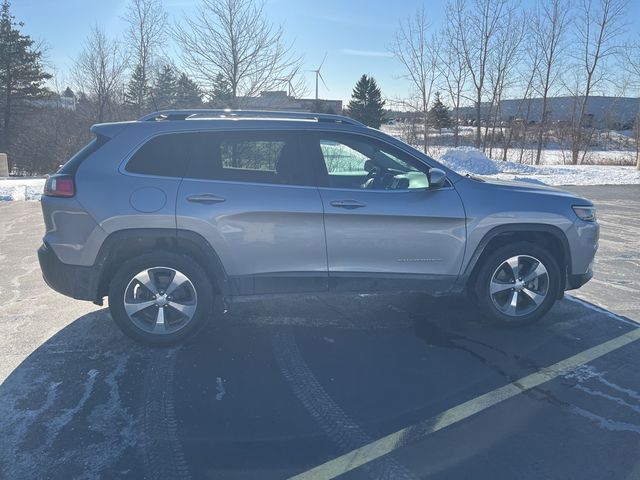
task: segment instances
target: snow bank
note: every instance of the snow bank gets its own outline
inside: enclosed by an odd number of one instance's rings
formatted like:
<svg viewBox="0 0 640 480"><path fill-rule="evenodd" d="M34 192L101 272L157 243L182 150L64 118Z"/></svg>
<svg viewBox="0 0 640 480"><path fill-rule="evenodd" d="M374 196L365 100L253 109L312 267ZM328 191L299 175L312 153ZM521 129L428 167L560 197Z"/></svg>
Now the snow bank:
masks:
<svg viewBox="0 0 640 480"><path fill-rule="evenodd" d="M516 163L492 160L479 150L471 147L460 147L448 149L440 158L439 161L456 172L465 174L467 173L477 175L494 175L505 172L535 174L536 170L532 166Z"/></svg>
<svg viewBox="0 0 640 480"><path fill-rule="evenodd" d="M546 165L537 166L489 159L485 154L476 149L468 147L450 148L438 159L442 164L459 173L491 177L506 180L514 180L552 185L604 185L627 184L640 184L640 172L634 167L627 166L583 165L574 166Z"/></svg>
<svg viewBox="0 0 640 480"><path fill-rule="evenodd" d="M42 178L22 177L18 177L16 178L0 178L0 201L13 201L36 200L40 200L46 179Z"/></svg>

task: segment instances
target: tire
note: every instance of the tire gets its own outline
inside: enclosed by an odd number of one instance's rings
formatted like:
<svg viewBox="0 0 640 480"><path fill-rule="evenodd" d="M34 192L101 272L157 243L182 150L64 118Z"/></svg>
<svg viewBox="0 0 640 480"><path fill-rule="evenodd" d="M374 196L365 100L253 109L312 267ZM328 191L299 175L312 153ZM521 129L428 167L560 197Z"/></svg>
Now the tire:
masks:
<svg viewBox="0 0 640 480"><path fill-rule="evenodd" d="M112 318L122 331L135 341L149 345L174 345L183 342L201 329L212 314L214 290L211 281L205 271L189 256L162 251L158 251L139 256L124 263L117 271L111 280L109 287L109 307Z"/></svg>
<svg viewBox="0 0 640 480"><path fill-rule="evenodd" d="M484 259L475 280L474 290L476 303L483 315L495 323L504 326L521 326L530 324L540 319L548 312L555 302L561 289L561 280L560 269L554 257L546 250L528 242L519 242L511 245L503 246L488 254Z"/></svg>

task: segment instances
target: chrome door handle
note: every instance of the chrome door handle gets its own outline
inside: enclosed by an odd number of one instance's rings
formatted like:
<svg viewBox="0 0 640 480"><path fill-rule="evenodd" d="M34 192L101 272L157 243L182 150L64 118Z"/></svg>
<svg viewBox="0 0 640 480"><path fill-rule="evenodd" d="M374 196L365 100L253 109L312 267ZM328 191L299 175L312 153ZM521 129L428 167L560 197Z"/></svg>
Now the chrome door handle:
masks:
<svg viewBox="0 0 640 480"><path fill-rule="evenodd" d="M187 196L187 201L194 203L211 204L220 203L225 201L227 199L211 194L198 194L194 195Z"/></svg>
<svg viewBox="0 0 640 480"><path fill-rule="evenodd" d="M339 208L352 209L361 208L366 206L366 204L365 203L354 200L335 200L337 201L332 201L330 202L331 206Z"/></svg>

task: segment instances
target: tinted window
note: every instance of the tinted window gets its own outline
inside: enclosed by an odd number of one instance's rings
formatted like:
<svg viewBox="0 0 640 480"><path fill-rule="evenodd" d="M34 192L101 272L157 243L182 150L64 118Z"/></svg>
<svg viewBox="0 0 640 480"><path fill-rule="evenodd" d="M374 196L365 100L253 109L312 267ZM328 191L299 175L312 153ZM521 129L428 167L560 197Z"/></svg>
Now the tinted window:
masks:
<svg viewBox="0 0 640 480"><path fill-rule="evenodd" d="M300 152L297 135L286 132L217 132L203 134L194 155L194 159L188 173L188 177L215 180L236 181L258 183L302 185L313 185L312 173L307 166L306 159Z"/></svg>
<svg viewBox="0 0 640 480"><path fill-rule="evenodd" d="M286 144L284 140L275 138L276 139L257 139L223 140L220 142L219 151L221 158L222 168L227 169L259 170L275 173L278 161Z"/></svg>
<svg viewBox="0 0 640 480"><path fill-rule="evenodd" d="M197 134L191 133L183 133L179 134L171 134L163 135L152 138L143 145L132 157L126 165L126 171L134 173L159 176L180 177L184 175L191 153L193 143Z"/></svg>
<svg viewBox="0 0 640 480"><path fill-rule="evenodd" d="M328 133L318 135L319 149L327 172L326 183L329 187L344 188L382 190L400 190L423 189L428 187L427 167L422 165L416 159L393 147L377 140L358 135L334 134Z"/></svg>

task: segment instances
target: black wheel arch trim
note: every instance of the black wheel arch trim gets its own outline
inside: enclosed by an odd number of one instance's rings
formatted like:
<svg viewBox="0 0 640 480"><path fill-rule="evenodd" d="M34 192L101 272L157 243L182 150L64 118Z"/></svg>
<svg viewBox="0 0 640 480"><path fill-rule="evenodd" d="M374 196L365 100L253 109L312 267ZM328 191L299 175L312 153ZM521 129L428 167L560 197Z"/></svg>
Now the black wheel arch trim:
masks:
<svg viewBox="0 0 640 480"><path fill-rule="evenodd" d="M564 232L557 226L545 224L525 223L518 223L514 224L500 225L488 231L479 243L466 266L461 276L461 280L466 284L486 248L492 240L502 235L527 232L544 233L550 234L560 242L563 248L564 265L559 265L564 275L571 274L571 253L568 240Z"/></svg>
<svg viewBox="0 0 640 480"><path fill-rule="evenodd" d="M106 238L101 247L94 263L94 268L99 277L98 288L96 294L96 303L100 304L108 289L108 282L119 266L117 245L126 244L127 258L133 253L146 247L151 244L167 251L176 251L192 256L195 260L200 262L210 276L213 284L225 296L229 294L229 285L227 273L217 253L208 241L198 233L182 230L159 228L130 229L120 230L112 233Z"/></svg>

